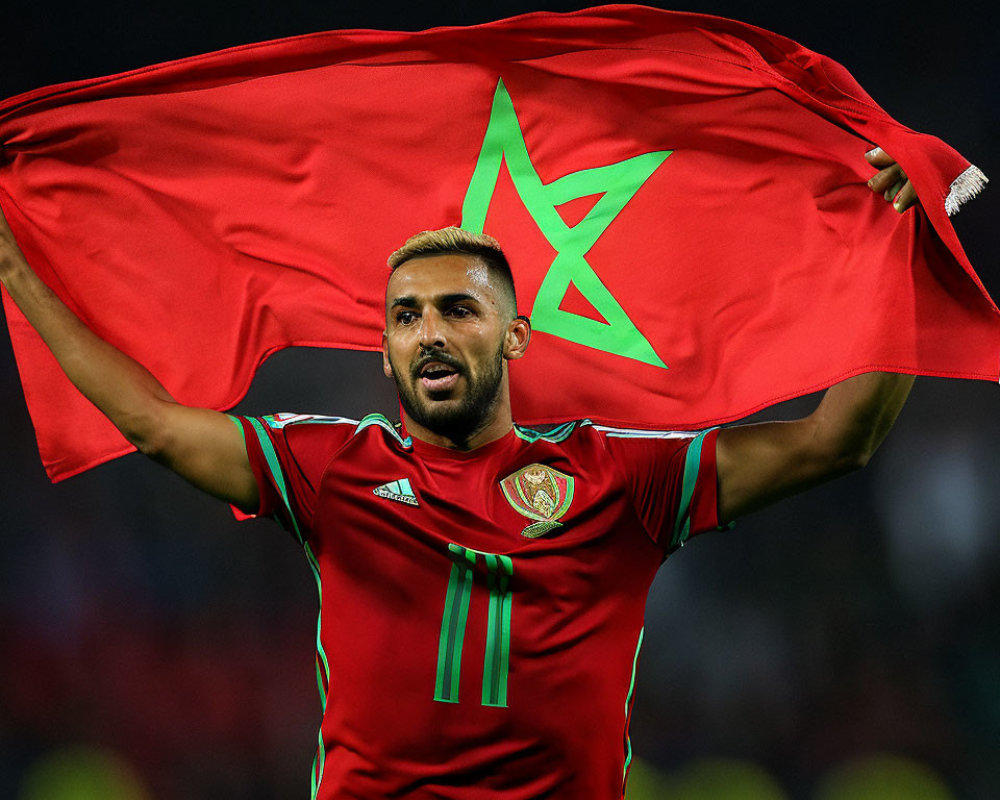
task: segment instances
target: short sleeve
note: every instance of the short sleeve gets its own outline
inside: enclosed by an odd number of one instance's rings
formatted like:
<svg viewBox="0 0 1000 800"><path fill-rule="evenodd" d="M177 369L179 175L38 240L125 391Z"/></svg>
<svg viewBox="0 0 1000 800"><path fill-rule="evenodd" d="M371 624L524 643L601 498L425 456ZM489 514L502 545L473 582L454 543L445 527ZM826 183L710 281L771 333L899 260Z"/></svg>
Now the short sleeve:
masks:
<svg viewBox="0 0 1000 800"><path fill-rule="evenodd" d="M258 486L260 503L255 516L273 516L302 543L308 539L312 530L317 497L324 472L334 456L354 432L356 421L335 417L320 417L307 415L277 414L263 417L230 417L242 429L250 464Z"/></svg>
<svg viewBox="0 0 1000 800"><path fill-rule="evenodd" d="M612 458L625 474L626 483L637 513L647 533L652 540L668 551L681 546L692 536L706 531L719 529L716 453L717 428L697 433L641 431L620 431L604 429L606 446Z"/></svg>

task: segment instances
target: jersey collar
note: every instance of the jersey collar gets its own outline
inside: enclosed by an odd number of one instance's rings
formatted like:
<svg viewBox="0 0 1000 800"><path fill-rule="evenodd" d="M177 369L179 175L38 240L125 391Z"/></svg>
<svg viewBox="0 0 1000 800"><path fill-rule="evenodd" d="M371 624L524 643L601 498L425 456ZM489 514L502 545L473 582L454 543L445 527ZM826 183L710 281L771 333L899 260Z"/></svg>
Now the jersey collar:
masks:
<svg viewBox="0 0 1000 800"><path fill-rule="evenodd" d="M499 438L472 450L460 450L440 446L425 442L411 435L413 451L422 458L460 461L490 457L516 445L518 439L512 427L506 434Z"/></svg>

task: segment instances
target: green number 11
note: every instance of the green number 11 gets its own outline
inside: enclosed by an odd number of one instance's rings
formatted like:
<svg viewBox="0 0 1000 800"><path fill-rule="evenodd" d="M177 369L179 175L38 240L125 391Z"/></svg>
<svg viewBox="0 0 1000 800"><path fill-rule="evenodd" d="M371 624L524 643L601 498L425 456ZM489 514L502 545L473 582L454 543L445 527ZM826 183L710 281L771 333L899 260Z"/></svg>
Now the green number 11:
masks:
<svg viewBox="0 0 1000 800"><path fill-rule="evenodd" d="M434 700L441 702L458 703L458 696L462 649L476 563L482 556L487 572L487 585L490 591L487 634L482 695L482 704L486 706L506 707L510 642L511 596L509 590L513 569L512 559L507 556L482 552L450 543L449 550L453 562L445 602L440 636Z"/></svg>

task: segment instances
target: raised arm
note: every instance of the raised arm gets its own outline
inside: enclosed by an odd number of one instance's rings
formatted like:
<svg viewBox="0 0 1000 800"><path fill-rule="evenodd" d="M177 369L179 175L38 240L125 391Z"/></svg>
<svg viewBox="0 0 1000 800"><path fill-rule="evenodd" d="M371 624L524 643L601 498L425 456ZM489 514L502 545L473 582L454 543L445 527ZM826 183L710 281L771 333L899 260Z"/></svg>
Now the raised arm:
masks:
<svg viewBox="0 0 1000 800"><path fill-rule="evenodd" d="M891 428L908 395L914 380L912 376L886 373L868 373L844 381L828 389L816 411L801 420L738 426L721 431L717 443L720 518L726 522L865 465ZM898 213L903 213L918 201L910 181L894 159L878 147L864 154L869 164L879 170L868 182L869 189L883 196Z"/></svg>
<svg viewBox="0 0 1000 800"><path fill-rule="evenodd" d="M736 426L719 432L717 450L720 519L727 522L789 496L866 465L892 426L908 395L914 379L908 375L885 373L868 373L848 379L829 388L816 410L805 418L787 422L774 422Z"/></svg>
<svg viewBox="0 0 1000 800"><path fill-rule="evenodd" d="M197 487L252 513L257 508L258 489L247 458L242 433L224 413L179 405L148 370L94 334L33 272L18 246L4 217L0 212L0 281L51 351L70 380L140 451L170 468Z"/></svg>

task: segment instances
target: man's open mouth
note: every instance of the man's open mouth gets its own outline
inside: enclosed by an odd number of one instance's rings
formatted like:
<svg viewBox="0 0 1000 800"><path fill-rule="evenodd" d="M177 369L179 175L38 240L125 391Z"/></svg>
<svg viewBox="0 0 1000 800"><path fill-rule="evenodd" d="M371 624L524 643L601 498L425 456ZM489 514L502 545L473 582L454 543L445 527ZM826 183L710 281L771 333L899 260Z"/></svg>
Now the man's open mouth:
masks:
<svg viewBox="0 0 1000 800"><path fill-rule="evenodd" d="M457 381L459 374L458 370L453 367L438 361L432 361L424 365L419 372L419 378L425 389L434 392L451 389Z"/></svg>

